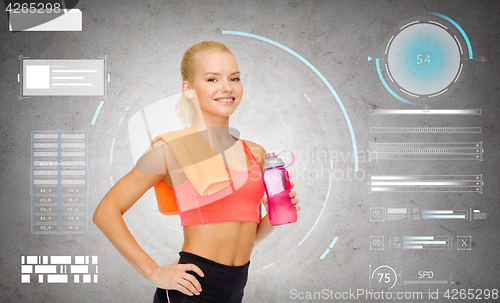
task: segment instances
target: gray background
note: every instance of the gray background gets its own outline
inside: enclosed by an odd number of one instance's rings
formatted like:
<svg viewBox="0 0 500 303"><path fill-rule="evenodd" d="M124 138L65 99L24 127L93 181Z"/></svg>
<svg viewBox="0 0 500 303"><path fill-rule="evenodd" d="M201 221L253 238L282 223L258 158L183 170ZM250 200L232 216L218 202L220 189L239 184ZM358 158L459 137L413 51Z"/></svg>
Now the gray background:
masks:
<svg viewBox="0 0 500 303"><path fill-rule="evenodd" d="M231 119L231 125L239 130L243 138L258 142L269 151L288 149L304 156L290 169L302 205L297 224L281 227L252 252L250 277L245 292L245 302L269 302L310 301L292 299L290 291L312 292L326 289L341 292L369 288L370 267L391 266L403 280L418 280L417 271L432 270L438 278L453 282L438 289L491 289L499 287L499 260L498 185L499 180L497 119L499 90L498 72L500 4L496 1L133 1L81 1L77 6L83 13L83 32L9 32L6 13L0 14L1 128L0 188L1 194L0 297L7 302L151 302L155 287L134 270L119 254L89 219L88 235L31 235L30 230L31 130L87 130L89 138L89 167L88 218L111 185L134 166L131 150L146 133L130 128L130 118L144 109L151 136L177 128L173 119L146 113L149 105L180 92L179 62L184 50L190 45L203 40L217 40L225 43L234 51L242 72L245 91L242 105ZM425 11L435 11L452 18L464 29L470 39L475 57L483 56L487 61L472 60L452 91L430 105L437 109L482 109L482 116L384 117L369 116L372 108L412 108L394 99L381 84L373 61L368 62L366 57L380 58L390 36L402 25L422 16ZM333 163L318 156L318 152L352 154L352 144L346 123L334 98L315 74L296 58L274 46L251 39L222 35L222 29L247 32L274 40L300 54L321 72L339 95L352 122L359 152L366 152L370 141L431 141L455 142L484 141L484 161L406 161L370 163L360 160L359 181L352 177L353 159ZM107 71L111 76L106 98L86 97L35 97L19 100L19 54L35 59L90 59L107 55ZM176 259L183 241L178 218L160 216L151 190L125 215L126 222L142 247L161 265L167 265ZM20 258L24 255L97 255L99 259L99 282L95 284L20 284ZM464 175L484 174L483 194L459 193L407 193L379 194L369 193L367 174ZM488 220L369 223L369 208L378 206L429 209L480 209L488 214ZM370 238L376 236L471 236L472 251L457 251L454 247L441 251L387 250L370 252ZM373 135L368 130L374 126L481 126L483 133L471 135ZM393 291L427 291L438 286L398 285ZM89 124L101 99L105 103L95 125ZM330 253L319 259L336 235L339 239ZM109 165L111 138L116 138L112 165ZM167 103L165 116L172 117L174 103ZM330 175L336 169L346 174L331 181Z"/></svg>

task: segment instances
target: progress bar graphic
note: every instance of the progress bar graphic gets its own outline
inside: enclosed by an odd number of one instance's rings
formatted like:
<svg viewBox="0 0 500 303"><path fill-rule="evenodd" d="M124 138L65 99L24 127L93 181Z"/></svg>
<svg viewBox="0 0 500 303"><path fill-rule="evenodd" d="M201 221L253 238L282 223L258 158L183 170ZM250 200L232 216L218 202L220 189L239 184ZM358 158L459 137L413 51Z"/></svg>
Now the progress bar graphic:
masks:
<svg viewBox="0 0 500 303"><path fill-rule="evenodd" d="M481 109L408 109L404 110L400 109L370 109L370 115L481 115Z"/></svg>
<svg viewBox="0 0 500 303"><path fill-rule="evenodd" d="M482 173L478 175L371 175L368 183L371 192L471 192L482 193L483 183Z"/></svg>
<svg viewBox="0 0 500 303"><path fill-rule="evenodd" d="M397 236L391 237L370 235L370 251L398 250L402 249L410 251L411 250L472 250L472 236L458 236L454 237L446 236Z"/></svg>
<svg viewBox="0 0 500 303"><path fill-rule="evenodd" d="M421 215L422 219L462 219L469 220L470 216L470 211L468 210L422 210L422 214Z"/></svg>
<svg viewBox="0 0 500 303"><path fill-rule="evenodd" d="M432 220L463 220L468 221L479 220L483 220L487 219L487 213L482 212L478 209L468 208L470 209L461 209L435 210L425 209L421 210L417 208L395 207L369 207L370 215L369 222L409 221Z"/></svg>
<svg viewBox="0 0 500 303"><path fill-rule="evenodd" d="M432 133L481 133L481 127L370 127L370 133L425 133L423 134Z"/></svg>
<svg viewBox="0 0 500 303"><path fill-rule="evenodd" d="M370 161L374 160L378 161L379 160L475 160L482 161L484 152L482 140L479 142L416 142L412 143L400 142L390 142L384 143L376 142L369 142L370 149L369 150Z"/></svg>

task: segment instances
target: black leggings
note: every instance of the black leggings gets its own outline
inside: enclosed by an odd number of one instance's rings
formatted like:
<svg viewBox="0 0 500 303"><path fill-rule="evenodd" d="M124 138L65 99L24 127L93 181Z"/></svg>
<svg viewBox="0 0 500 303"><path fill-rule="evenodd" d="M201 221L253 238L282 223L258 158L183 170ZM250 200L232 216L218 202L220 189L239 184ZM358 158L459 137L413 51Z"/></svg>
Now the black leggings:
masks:
<svg viewBox="0 0 500 303"><path fill-rule="evenodd" d="M218 303L233 303L242 302L245 287L247 280L250 261L246 264L241 266L230 266L222 264L216 262L188 252L181 251L179 254L180 256L179 264L196 264L203 272L205 277L201 277L193 271L187 271L187 273L194 275L201 285L202 289L199 295L188 296L176 290L168 290L157 288L154 297L153 303L187 303L191 302Z"/></svg>

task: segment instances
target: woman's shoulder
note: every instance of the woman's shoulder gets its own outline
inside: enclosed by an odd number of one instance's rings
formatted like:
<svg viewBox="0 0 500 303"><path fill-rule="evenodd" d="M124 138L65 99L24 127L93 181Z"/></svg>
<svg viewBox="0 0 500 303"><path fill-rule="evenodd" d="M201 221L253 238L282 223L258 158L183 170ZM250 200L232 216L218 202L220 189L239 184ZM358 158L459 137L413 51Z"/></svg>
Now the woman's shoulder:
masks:
<svg viewBox="0 0 500 303"><path fill-rule="evenodd" d="M159 141L160 140L164 141L168 141L180 138L184 136L187 136L191 134L196 133L196 131L191 128L183 128L185 129L175 130L169 131L162 134L158 135L153 139L151 143L153 144Z"/></svg>
<svg viewBox="0 0 500 303"><path fill-rule="evenodd" d="M267 154L266 150L260 145L252 141L248 140L244 140L242 139L248 148L249 148L257 162L258 162L261 167L266 158Z"/></svg>
<svg viewBox="0 0 500 303"><path fill-rule="evenodd" d="M156 174L169 174L170 172L178 169L179 165L168 143L173 140L189 136L190 133L192 133L192 129L183 129L179 130L174 130L158 135L151 141L150 146L141 156L136 164L136 168L143 173Z"/></svg>

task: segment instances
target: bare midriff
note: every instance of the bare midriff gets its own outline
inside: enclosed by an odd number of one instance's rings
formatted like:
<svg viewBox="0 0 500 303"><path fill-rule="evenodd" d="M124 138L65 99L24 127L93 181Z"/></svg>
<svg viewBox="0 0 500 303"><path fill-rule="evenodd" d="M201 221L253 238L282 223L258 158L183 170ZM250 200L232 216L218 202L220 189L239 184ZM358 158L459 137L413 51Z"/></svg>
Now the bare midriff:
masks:
<svg viewBox="0 0 500 303"><path fill-rule="evenodd" d="M184 243L182 249L184 251L195 254L218 263L231 266L240 266L248 263L254 244L257 226L257 222L222 222L209 224L186 226L184 228Z"/></svg>

